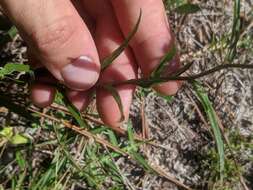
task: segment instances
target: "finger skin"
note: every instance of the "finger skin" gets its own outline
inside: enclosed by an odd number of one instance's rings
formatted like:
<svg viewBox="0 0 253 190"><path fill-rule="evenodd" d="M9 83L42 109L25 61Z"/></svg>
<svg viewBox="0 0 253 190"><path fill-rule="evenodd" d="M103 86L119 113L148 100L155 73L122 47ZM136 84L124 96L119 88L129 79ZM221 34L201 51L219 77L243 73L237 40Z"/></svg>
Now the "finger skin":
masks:
<svg viewBox="0 0 253 190"><path fill-rule="evenodd" d="M100 68L99 60L95 44L87 27L70 1L66 0L24 0L20 1L12 0L1 0L0 3L6 13L12 20L18 28L22 36L26 41L36 56L49 70L57 79L64 83L70 88L80 90L84 90L88 89L94 85L98 79ZM89 61L82 59L81 62L76 63L81 56L85 56L89 58ZM75 73L84 73L77 76Z"/></svg>
<svg viewBox="0 0 253 190"><path fill-rule="evenodd" d="M103 83L115 81L122 81L136 78L136 70L135 61L129 49L123 52L114 62L111 66L110 66L101 74L100 83ZM97 27L98 27L95 40L97 45L100 56L103 58L109 55L123 42L123 38L118 35L118 29L113 30L115 26L115 22L110 24L109 19L107 20L101 20ZM101 88L97 90L97 107L100 115L105 124L115 127L117 127L121 125L120 119L121 115L118 105L112 95L107 91ZM134 94L135 86L133 85L123 85L116 88L116 89L120 96L123 106L123 112L126 120L128 119L129 115L130 106L132 102L133 92ZM109 29L113 29L110 31L105 31ZM111 27L107 27L108 25Z"/></svg>
<svg viewBox="0 0 253 190"><path fill-rule="evenodd" d="M85 110L88 106L90 102L90 92L88 91L81 92L79 91L68 90L66 95L67 95L68 98L75 107L80 111L81 111Z"/></svg>
<svg viewBox="0 0 253 190"><path fill-rule="evenodd" d="M148 77L157 66L164 55L172 48L174 44L174 40L170 29L162 0L111 0L115 12L122 31L126 37L130 33L135 25L141 10L142 14L140 25L137 32L130 43L133 50L138 63L145 77ZM180 82L173 81L171 82L167 82L155 87L156 90L164 94L168 95L175 94L180 86ZM177 62L176 67L180 67L179 59L175 59L174 62L178 61Z"/></svg>
<svg viewBox="0 0 253 190"><path fill-rule="evenodd" d="M44 108L52 104L53 103L56 91L55 88L52 87L48 85L37 83L33 85L32 84L30 91L31 91L30 96L31 101L37 106L41 108Z"/></svg>
<svg viewBox="0 0 253 190"><path fill-rule="evenodd" d="M31 87L30 92L31 90L30 96L33 103L35 105L43 108L48 106L52 104L53 103L56 91L54 86L57 82L56 80L46 69L41 66L42 65L31 52L28 51L29 65L31 65L35 67L35 78L35 82ZM67 90L66 94L68 98L72 103L78 110L82 111L87 108L88 105L90 101L90 93L89 91L85 91L81 92L79 91Z"/></svg>
<svg viewBox="0 0 253 190"><path fill-rule="evenodd" d="M28 62L30 66L34 69L35 76L35 80L34 84L31 85L30 90L30 98L33 104L39 107L44 108L51 105L53 103L56 91L54 87L48 84L51 83L55 83L57 82L55 78L44 68L43 67L39 60L34 56L32 52L28 48Z"/></svg>
<svg viewBox="0 0 253 190"><path fill-rule="evenodd" d="M98 51L101 60L108 56L124 42L124 38L121 32L115 16L112 12L112 8L109 1L103 0L96 0L91 2L85 1L89 4L84 4L87 10L96 20L97 25L96 26L95 41ZM115 81L122 81L136 78L136 70L135 60L131 51L129 47L100 75L99 83L105 83ZM121 114L118 104L110 93L102 88L97 89L97 94L96 98L97 102L97 108L100 115L104 123L108 125L114 127L119 127L122 123L120 122ZM134 85L123 85L116 88L116 89L120 96L123 106L123 110L126 121L129 116L129 111L135 87Z"/></svg>

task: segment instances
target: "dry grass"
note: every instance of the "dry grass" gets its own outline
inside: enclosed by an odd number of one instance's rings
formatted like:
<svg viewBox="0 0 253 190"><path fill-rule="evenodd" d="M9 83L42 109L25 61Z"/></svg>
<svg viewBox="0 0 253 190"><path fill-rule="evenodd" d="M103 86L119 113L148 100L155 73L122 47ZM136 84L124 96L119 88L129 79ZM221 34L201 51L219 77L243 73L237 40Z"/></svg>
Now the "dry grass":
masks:
<svg viewBox="0 0 253 190"><path fill-rule="evenodd" d="M40 110L30 106L27 96L27 85L22 87L7 79L0 84L1 93L7 95L20 105L24 105L43 116L39 121L32 122L12 112L17 110L0 109L0 120L3 126L13 126L17 132L26 134L32 141L31 145L15 146L8 144L1 146L0 170L1 174L0 181L3 187L11 187L13 182L15 187L20 180L25 187L35 187L41 178L45 178L45 173L53 170L51 182L47 181L49 189L96 189L88 181L85 172L92 176L98 174L105 175L105 178L94 177L95 183L99 184L98 189L108 189L113 187L117 189L160 189L158 190L177 189L184 184L195 189L249 189L253 186L252 165L253 97L253 70L234 70L230 69L217 72L200 80L207 91L223 129L223 133L230 142L230 148L225 144L226 166L224 183L219 182L218 176L219 172L217 168L218 158L209 122L190 84L186 83L177 95L170 100L166 100L150 90L139 88L135 95L134 102L131 108L131 120L136 132L135 138L141 140L141 136L154 140L139 147L140 151L150 165L157 170L158 175L145 171L140 163L133 159L129 159L128 153L123 151L119 147L129 143L124 126L120 129L114 129L119 145L114 144L107 131L96 134L81 130L69 123L73 120L64 107L59 106L59 102L48 109ZM176 35L179 49L182 55L182 64L194 63L188 74L198 73L216 66L224 61L227 50L224 45L225 40L230 33L232 27L233 3L225 0L221 1L215 0L198 1L194 0L201 8L200 12L187 15L180 15L171 10L169 14L170 20ZM238 53L234 60L235 64L253 64L253 29L252 0L242 1L241 18L243 26L238 47ZM21 39L17 36L3 47L0 54L1 63L7 60L20 63L26 63L26 49ZM99 129L103 124L92 111L89 115L85 115L92 129ZM107 169L101 159L113 160ZM30 166L22 170L20 160ZM117 152L127 156L111 157ZM17 152L22 152L24 159L17 157ZM108 149L96 144L93 140L108 147ZM27 178L21 181L24 172ZM67 124L60 119L69 120ZM85 138L77 134L81 134L90 138ZM60 171L55 172L58 166ZM232 148L233 154L228 150ZM64 128L64 123L69 129ZM64 140L69 141L65 145ZM238 166L233 163L234 159ZM60 167L63 162L64 168ZM80 167L84 172L79 171ZM243 186L244 181L247 187ZM112 175L106 179L107 175Z"/></svg>

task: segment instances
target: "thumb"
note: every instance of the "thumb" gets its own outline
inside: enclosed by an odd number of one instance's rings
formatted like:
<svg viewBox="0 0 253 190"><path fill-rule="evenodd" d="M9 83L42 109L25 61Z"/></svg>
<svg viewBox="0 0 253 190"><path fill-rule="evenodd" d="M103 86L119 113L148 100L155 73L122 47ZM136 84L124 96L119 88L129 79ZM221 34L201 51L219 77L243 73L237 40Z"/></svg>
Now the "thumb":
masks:
<svg viewBox="0 0 253 190"><path fill-rule="evenodd" d="M100 66L97 51L91 35L87 27L70 1L66 0L24 0L20 1L12 0L1 0L0 4L7 15L15 23L21 34L33 52L44 66L53 74L55 78L62 82L71 89L78 90L86 90L92 87L96 82L99 76Z"/></svg>

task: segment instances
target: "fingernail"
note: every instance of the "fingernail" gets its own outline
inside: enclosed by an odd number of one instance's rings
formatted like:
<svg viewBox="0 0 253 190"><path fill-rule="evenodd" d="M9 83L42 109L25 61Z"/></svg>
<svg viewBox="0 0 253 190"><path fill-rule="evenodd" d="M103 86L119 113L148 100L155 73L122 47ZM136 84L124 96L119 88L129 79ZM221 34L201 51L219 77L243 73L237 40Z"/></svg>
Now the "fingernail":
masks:
<svg viewBox="0 0 253 190"><path fill-rule="evenodd" d="M75 60L70 64L69 64L62 68L61 73L65 85L71 89L75 90L82 91L86 90L90 88L95 84L98 79L99 75L99 69L96 63L90 58L86 56L80 56L79 58Z"/></svg>

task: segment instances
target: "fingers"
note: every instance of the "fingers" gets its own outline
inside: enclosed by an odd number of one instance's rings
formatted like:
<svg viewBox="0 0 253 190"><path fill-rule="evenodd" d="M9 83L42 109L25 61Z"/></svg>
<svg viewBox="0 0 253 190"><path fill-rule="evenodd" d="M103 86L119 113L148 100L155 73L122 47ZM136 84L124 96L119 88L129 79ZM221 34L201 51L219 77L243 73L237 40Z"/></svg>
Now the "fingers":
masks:
<svg viewBox="0 0 253 190"><path fill-rule="evenodd" d="M112 13L112 8L108 1L102 0L96 0L91 2L87 5L84 0L84 4L88 12L93 15L96 19L96 26L95 41L98 51L101 60L108 56L123 43L124 39L119 27L117 21L115 17ZM136 78L136 70L135 61L131 52L130 49L126 49L101 75L99 82L104 83L115 81L120 81L132 79ZM97 107L100 115L105 124L115 127L120 125L121 112L117 103L111 94L111 93L101 88L97 90ZM125 119L128 119L130 106L131 105L133 93L136 87L132 85L123 85L116 88L116 89L120 96L123 106L123 110Z"/></svg>
<svg viewBox="0 0 253 190"><path fill-rule="evenodd" d="M68 98L71 102L78 110L82 111L86 109L90 102L90 92L88 91L81 92L79 91L75 91L69 90L66 95L67 95Z"/></svg>
<svg viewBox="0 0 253 190"><path fill-rule="evenodd" d="M29 62L32 62L35 66L39 67L38 68L35 72L35 83L31 85L30 90L30 98L31 100L34 104L35 105L41 108L44 108L51 105L53 102L55 97L56 91L56 89L52 86L50 84L56 83L56 79L46 70L42 68L39 68L40 66L40 62L38 61L30 54L30 58Z"/></svg>
<svg viewBox="0 0 253 190"><path fill-rule="evenodd" d="M173 46L173 39L166 18L162 0L141 0L137 1L131 0L111 0L117 18L114 16L111 5L108 0L81 1L90 5L85 6L87 11L96 21L95 36L94 34L95 44L86 26L69 0L56 0L52 1L44 0L24 0L21 2L13 0L2 0L0 3L9 17L15 22L21 33L28 43L33 52L42 64L46 66L51 73L59 80L75 91L69 91L68 96L79 109L86 107L89 101L89 94L76 91L86 90L92 87L96 82L98 78L100 68L98 54L102 59L108 56L123 42L124 38L120 31L122 31L125 36L129 34L134 27L138 17L140 9L142 9L143 14L140 26L137 33L131 43L135 58L134 58L130 49L125 50L114 62L110 67L103 72L99 82L102 83L113 81L120 81L136 78L136 69L134 63L136 58L145 76L149 76L159 63L161 59ZM104 122L109 125L114 126L118 126L121 115L118 105L112 95L104 89L97 89L97 104L98 110ZM36 84L33 88L31 97L38 105L43 106L47 105L51 102L54 95L54 91L51 87L41 84ZM129 110L135 86L131 85L123 85L116 88L120 96L123 103L123 109L126 119L129 114ZM175 94L181 84L176 81L173 82L169 82L156 86L155 89L165 94ZM171 63L165 74L170 74L179 67L179 59L177 56ZM95 46L96 42L98 53Z"/></svg>
<svg viewBox="0 0 253 190"><path fill-rule="evenodd" d="M34 69L35 67L35 83L31 85L30 92L30 97L33 104L39 107L44 108L51 105L53 102L55 97L56 91L55 87L54 86L57 82L55 78L44 68L41 65L41 64L32 53L28 50L29 65L31 65ZM88 106L90 99L90 92L88 91L81 92L79 91L68 90L66 94L68 98L72 103L78 110L84 110Z"/></svg>
<svg viewBox="0 0 253 190"><path fill-rule="evenodd" d="M11 0L1 0L0 3L6 13L13 21L19 29L23 37L31 48L33 52L43 65L45 65L55 78L66 84L69 88L77 90L87 90L95 84L98 78L100 67L99 60L95 45L89 32L86 26L69 0L55 0L51 1L47 0L25 0L21 1Z"/></svg>
<svg viewBox="0 0 253 190"><path fill-rule="evenodd" d="M32 84L31 89L30 98L31 100L35 105L39 107L44 108L52 104L54 100L55 94L55 89L52 87L44 84L38 83L33 85Z"/></svg>
<svg viewBox="0 0 253 190"><path fill-rule="evenodd" d="M122 44L123 38L117 26L117 22L114 20L104 17L104 19L98 20L97 31L95 39L99 53L102 59L110 55L118 46ZM122 81L136 78L136 69L134 64L135 62L131 53L129 49L127 49L115 60L113 64L104 71L101 75L100 82L103 83L115 81ZM103 121L107 124L111 126L116 127L120 125L121 112L117 103L113 97L110 92L109 92L101 88L97 90L97 107L100 115ZM130 106L132 102L133 93L136 87L132 85L123 85L115 88L120 96L123 106L123 112L126 121L129 115Z"/></svg>
<svg viewBox="0 0 253 190"><path fill-rule="evenodd" d="M140 10L142 10L142 17L140 25L136 34L130 44L133 50L138 63L143 73L146 77L150 75L152 71L156 68L159 63L161 59L173 46L173 38L169 27L162 0L111 0L115 12L122 31L125 36L129 34L134 27L138 18ZM155 87L155 89L164 94L170 95L176 93L179 88L181 83L176 81L164 83ZM176 70L179 66L179 59L175 58L170 65L172 67L165 69L169 72L166 74L171 74L171 71Z"/></svg>
<svg viewBox="0 0 253 190"><path fill-rule="evenodd" d="M41 82L43 81L38 81L30 87L30 98L34 105L39 106L37 107L44 108L50 106L53 102L55 97L56 91L57 90L53 87L44 83ZM90 102L90 92L88 91L81 92L79 91L68 90L68 91L66 94L68 98L75 107L80 111L85 110Z"/></svg>

